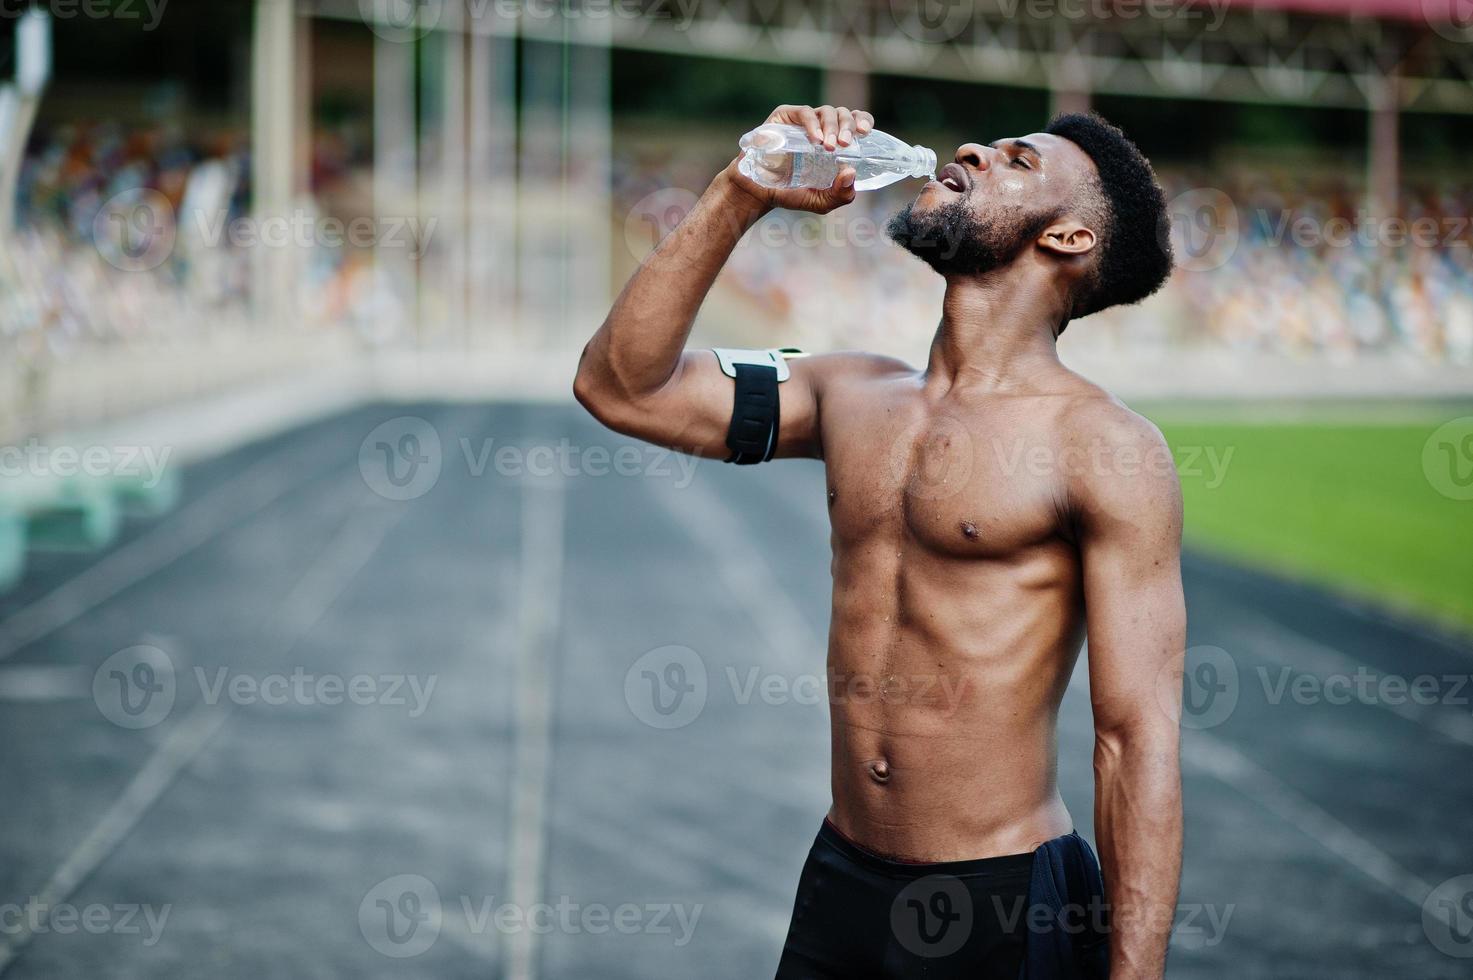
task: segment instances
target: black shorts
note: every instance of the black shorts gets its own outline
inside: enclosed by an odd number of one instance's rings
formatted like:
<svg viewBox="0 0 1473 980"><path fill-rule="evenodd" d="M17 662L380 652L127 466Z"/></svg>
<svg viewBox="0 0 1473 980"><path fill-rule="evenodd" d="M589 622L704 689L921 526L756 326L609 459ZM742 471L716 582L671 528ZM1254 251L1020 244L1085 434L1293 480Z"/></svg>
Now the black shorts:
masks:
<svg viewBox="0 0 1473 980"><path fill-rule="evenodd" d="M851 842L825 820L809 853L801 875L788 936L777 972L777 980L812 980L880 978L967 978L971 980L1054 980L1058 978L1101 978L1107 976L1107 936L1096 912L1103 909L1102 886L1093 852L1072 832L1029 853L957 862L916 864L886 859Z"/></svg>

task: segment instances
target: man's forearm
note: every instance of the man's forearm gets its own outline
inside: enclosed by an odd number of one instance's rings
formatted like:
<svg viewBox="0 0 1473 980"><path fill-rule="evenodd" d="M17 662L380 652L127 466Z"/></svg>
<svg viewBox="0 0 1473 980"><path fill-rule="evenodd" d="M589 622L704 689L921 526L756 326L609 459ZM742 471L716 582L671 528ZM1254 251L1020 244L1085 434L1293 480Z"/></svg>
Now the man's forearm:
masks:
<svg viewBox="0 0 1473 980"><path fill-rule="evenodd" d="M675 370L701 304L743 234L766 212L767 207L735 184L726 170L716 176L694 208L645 260L621 292L606 319L585 350L579 376L626 396L646 393L664 384Z"/></svg>
<svg viewBox="0 0 1473 980"><path fill-rule="evenodd" d="M1182 807L1177 732L1173 730L1149 735L1097 736L1095 755L1096 787L1096 833L1106 885L1111 926L1110 953L1112 980L1163 977L1167 950L1178 894L1182 846Z"/></svg>

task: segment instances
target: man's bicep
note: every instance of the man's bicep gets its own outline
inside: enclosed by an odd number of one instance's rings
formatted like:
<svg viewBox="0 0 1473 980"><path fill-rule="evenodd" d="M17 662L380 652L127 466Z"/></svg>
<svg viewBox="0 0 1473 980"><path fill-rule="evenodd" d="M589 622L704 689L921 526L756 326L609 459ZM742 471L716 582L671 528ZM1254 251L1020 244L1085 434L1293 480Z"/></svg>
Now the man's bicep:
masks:
<svg viewBox="0 0 1473 980"><path fill-rule="evenodd" d="M1175 470L1158 469L1096 475L1079 517L1089 652L1090 683L1097 728L1130 727L1145 722L1174 721L1172 703L1159 695L1175 689L1185 645L1185 612L1180 573L1181 497Z"/></svg>
<svg viewBox="0 0 1473 980"><path fill-rule="evenodd" d="M629 435L695 455L724 459L733 454L726 441L736 407L736 380L724 372L714 351L707 349L689 349L683 352L675 371L664 385L629 405L620 417L605 419L606 424ZM778 404L775 456L817 456L815 385L823 370L811 363L825 361L823 357L790 360L788 379L777 384Z"/></svg>

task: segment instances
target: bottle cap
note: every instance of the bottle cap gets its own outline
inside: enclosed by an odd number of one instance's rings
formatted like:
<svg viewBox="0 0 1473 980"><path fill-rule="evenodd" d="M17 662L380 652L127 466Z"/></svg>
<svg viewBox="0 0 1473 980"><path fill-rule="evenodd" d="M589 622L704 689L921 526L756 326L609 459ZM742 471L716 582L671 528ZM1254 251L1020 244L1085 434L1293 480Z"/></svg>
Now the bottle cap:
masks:
<svg viewBox="0 0 1473 980"><path fill-rule="evenodd" d="M771 151L781 148L785 141L783 131L773 126L764 126L751 131L739 142L742 149L756 149L760 151Z"/></svg>

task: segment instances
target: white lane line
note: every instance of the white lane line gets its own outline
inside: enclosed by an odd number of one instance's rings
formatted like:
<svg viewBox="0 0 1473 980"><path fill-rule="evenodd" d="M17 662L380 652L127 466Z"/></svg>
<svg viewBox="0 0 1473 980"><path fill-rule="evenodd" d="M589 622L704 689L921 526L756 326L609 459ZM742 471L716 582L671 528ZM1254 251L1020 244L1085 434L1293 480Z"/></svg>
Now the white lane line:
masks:
<svg viewBox="0 0 1473 980"><path fill-rule="evenodd" d="M761 859L739 847L739 835L728 836L721 847L713 847L709 824L686 819L676 806L668 810L606 812L587 815L587 820L561 813L556 816L557 823L575 822L594 828L587 832L593 837L608 837L613 850L626 849L619 863L649 866L656 877L675 877L687 872L695 884L709 883L709 876L699 875L691 869L714 869L723 877L742 883L752 893L762 895L775 891L780 894L786 892L786 883L774 889L774 879L760 869ZM684 802L695 803L710 799L714 787L703 781L696 792L688 793ZM589 799L601 799L603 793L614 794L619 787L596 781L592 786L601 792ZM795 882L798 868L777 866L778 880L789 877ZM735 781L726 781L723 786L742 793L746 788ZM606 773L599 779L617 782ZM786 928L789 920L784 915L781 925ZM818 821L814 819L812 829L817 831Z"/></svg>
<svg viewBox="0 0 1473 980"><path fill-rule="evenodd" d="M1421 909L1433 886L1404 867L1395 859L1268 770L1254 762L1224 740L1202 731L1185 731L1182 742L1182 757L1184 762L1232 787L1297 829L1334 855L1416 907Z"/></svg>
<svg viewBox="0 0 1473 980"><path fill-rule="evenodd" d="M743 863L739 857L725 858L727 850L711 847L709 840L701 840L696 854L673 854L666 846L662 828L658 847L647 823L633 829L613 822L614 813L605 812L589 815L566 809L551 817L559 835L598 853L605 859L617 865L661 869L702 867L715 869L733 880L733 905L740 901L740 914L726 916L723 925L743 930L771 944L781 944L787 935L791 917L787 904L775 905L767 901L753 902L753 893L765 895L772 892L772 881L753 872L750 863ZM783 872L796 882L797 868L783 868ZM791 904L791 894L782 894L782 902ZM702 902L703 911L709 911L712 903Z"/></svg>
<svg viewBox="0 0 1473 980"><path fill-rule="evenodd" d="M377 552L389 534L408 513L411 505L386 501L371 495L365 490L352 513L305 571L294 588L284 599L276 617L278 644L275 654L283 657L315 626Z"/></svg>
<svg viewBox="0 0 1473 980"><path fill-rule="evenodd" d="M1431 623L1419 618L1415 610L1377 604L1376 600L1322 586L1323 602L1332 606L1347 618L1361 621L1411 636L1440 650L1466 659L1473 653L1465 634L1439 620ZM1258 577L1262 574L1250 565L1212 553L1205 549L1184 554L1184 566L1199 560L1211 574L1227 576L1239 582Z"/></svg>
<svg viewBox="0 0 1473 980"><path fill-rule="evenodd" d="M74 891L113 851L161 797L185 765L189 763L218 731L231 714L230 703L218 708L200 701L169 734L89 833L53 873L33 899L39 907L52 907L67 900ZM5 974L34 936L29 920L24 920L0 944L0 974Z"/></svg>
<svg viewBox="0 0 1473 980"><path fill-rule="evenodd" d="M45 907L63 903L126 838L164 794L182 771L210 742L233 714L234 703L226 700L212 704L201 699L168 735L80 844L67 857L35 897ZM285 657L327 611L380 546L390 531L408 510L366 497L303 575L284 603L284 615L275 619L273 657ZM35 935L26 921L0 944L0 976L6 972Z"/></svg>
<svg viewBox="0 0 1473 980"><path fill-rule="evenodd" d="M562 476L522 481L518 659L514 700L516 716L509 852L508 893L511 905L526 912L542 900L546 839L546 808L551 757L551 664L556 651L563 579L565 502L565 485ZM523 928L507 935L502 946L502 976L508 980L534 980L537 970L537 932Z"/></svg>
<svg viewBox="0 0 1473 980"><path fill-rule="evenodd" d="M91 694L91 672L79 665L13 665L0 667L0 702L49 702L90 698Z"/></svg>
<svg viewBox="0 0 1473 980"><path fill-rule="evenodd" d="M1314 674L1322 681L1331 676L1357 677L1357 671L1368 671L1377 679L1387 676L1404 677L1409 683L1412 678L1375 668L1237 603L1232 603L1238 610L1234 618L1251 626L1248 647L1300 672ZM1439 704L1424 704L1408 696L1392 698L1378 696L1363 700L1355 697L1350 702L1382 709L1464 745L1473 746L1473 717ZM1283 656L1277 652L1287 647L1293 652ZM1438 679L1440 692L1442 674L1426 674ZM1459 696L1465 699L1473 695L1472 689ZM1264 683L1277 684L1276 679L1268 678ZM1259 642L1250 642L1255 636Z"/></svg>
<svg viewBox="0 0 1473 980"><path fill-rule="evenodd" d="M827 645L791 596L776 586L774 570L761 550L744 534L732 532L738 522L706 483L694 482L683 488L673 488L661 496L666 510L677 521L722 582L726 596L760 634L768 650L789 670L822 670L827 662Z"/></svg>
<svg viewBox="0 0 1473 980"><path fill-rule="evenodd" d="M51 634L135 583L159 571L244 518L253 515L317 473L324 472L321 438L304 447L292 445L264 458L184 508L178 514L104 556L71 579L10 615L0 626L0 661L30 644Z"/></svg>

